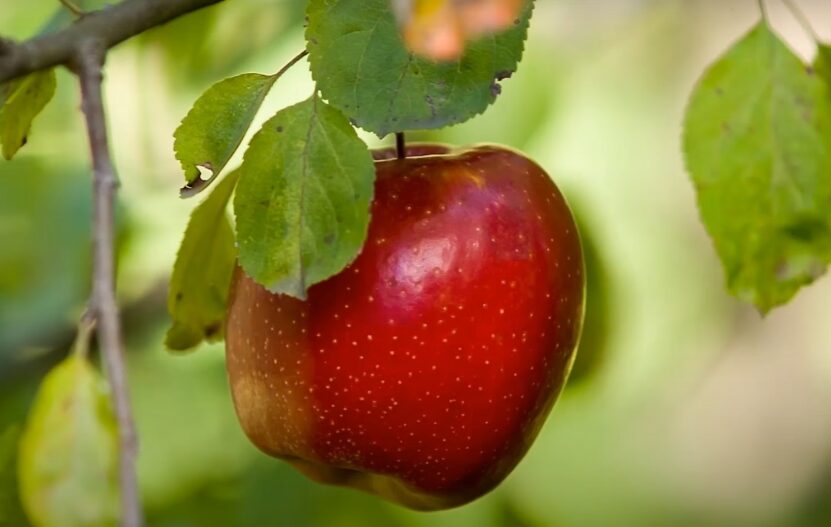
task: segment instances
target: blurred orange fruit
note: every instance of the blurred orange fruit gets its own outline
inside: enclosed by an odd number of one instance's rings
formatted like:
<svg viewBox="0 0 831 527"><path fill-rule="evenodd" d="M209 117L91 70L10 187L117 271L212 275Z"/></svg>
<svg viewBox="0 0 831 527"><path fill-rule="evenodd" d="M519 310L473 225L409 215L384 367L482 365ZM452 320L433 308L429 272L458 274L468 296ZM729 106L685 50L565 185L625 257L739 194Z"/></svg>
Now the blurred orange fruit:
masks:
<svg viewBox="0 0 831 527"><path fill-rule="evenodd" d="M392 0L402 28L402 33L407 47L413 52L436 61L452 61L460 59L463 54L467 42L478 37L508 29L520 15L525 0Z"/></svg>

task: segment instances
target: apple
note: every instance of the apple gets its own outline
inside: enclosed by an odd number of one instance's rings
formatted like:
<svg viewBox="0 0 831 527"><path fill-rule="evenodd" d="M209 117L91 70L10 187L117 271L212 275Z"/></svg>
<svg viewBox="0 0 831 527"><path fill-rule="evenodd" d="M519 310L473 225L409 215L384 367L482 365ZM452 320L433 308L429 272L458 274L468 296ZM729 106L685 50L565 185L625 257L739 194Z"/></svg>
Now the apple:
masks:
<svg viewBox="0 0 831 527"><path fill-rule="evenodd" d="M585 272L579 237L570 209L549 176L530 160L504 147L484 146L456 151L438 145L411 145L405 159L397 159L394 150L375 151L377 180L367 241L359 257L341 273L310 288L305 301L267 291L238 268L232 284L226 330L227 366L234 403L241 425L252 442L264 452L287 461L316 481L359 488L417 510L435 510L462 505L490 491L508 475L530 447L566 380L579 338L584 310Z"/></svg>

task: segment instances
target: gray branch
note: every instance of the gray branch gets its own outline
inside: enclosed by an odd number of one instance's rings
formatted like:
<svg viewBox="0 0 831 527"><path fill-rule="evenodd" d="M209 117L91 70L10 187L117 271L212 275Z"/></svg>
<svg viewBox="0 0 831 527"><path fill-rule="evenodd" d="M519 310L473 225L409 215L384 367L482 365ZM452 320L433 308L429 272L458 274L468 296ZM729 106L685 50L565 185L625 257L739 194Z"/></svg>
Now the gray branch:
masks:
<svg viewBox="0 0 831 527"><path fill-rule="evenodd" d="M127 39L188 13L223 0L126 0L118 5L81 16L75 23L63 30L19 43L0 38L0 83L54 66L65 65L75 72L79 78L92 160L94 197L93 238L94 245L92 291L87 317L96 322L98 343L105 365L118 426L119 442L119 481L121 501L121 526L126 527L142 527L143 517L135 466L138 446L131 406L115 285L114 213L118 183L110 153L102 94L103 66L109 49Z"/></svg>
<svg viewBox="0 0 831 527"><path fill-rule="evenodd" d="M69 65L74 59L84 41L94 39L106 50L132 37L183 15L207 6L218 3L223 0L126 0L119 4L85 15L72 25L58 32L42 36L17 44L4 40L0 41L0 83L37 71L59 65Z"/></svg>
<svg viewBox="0 0 831 527"><path fill-rule="evenodd" d="M82 106L86 121L93 168L94 207L93 226L93 285L89 313L96 321L98 341L105 363L118 425L119 443L119 481L121 501L121 524L125 527L140 527L143 522L136 473L137 440L130 402L118 307L115 292L114 211L118 183L111 160L102 95L102 70L107 50L102 42L93 39L80 42L75 68L80 81L82 97Z"/></svg>

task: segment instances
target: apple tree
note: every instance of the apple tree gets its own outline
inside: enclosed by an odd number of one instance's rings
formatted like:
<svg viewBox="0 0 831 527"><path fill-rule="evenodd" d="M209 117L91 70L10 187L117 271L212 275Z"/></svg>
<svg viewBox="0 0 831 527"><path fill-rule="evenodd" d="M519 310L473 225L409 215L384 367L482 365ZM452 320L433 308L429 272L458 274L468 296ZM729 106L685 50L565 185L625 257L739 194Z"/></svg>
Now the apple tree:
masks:
<svg viewBox="0 0 831 527"><path fill-rule="evenodd" d="M168 302L172 322L164 342L173 353L193 350L204 342L225 339L230 284L235 273L244 272L253 285L269 293L258 301L304 302L314 287L342 274L362 253L371 225L378 171L372 154L355 131L356 127L381 137L396 135L398 158L409 157L404 132L459 124L489 109L520 62L534 7L532 0L307 0L305 46L284 68L240 75L217 81L200 96L175 133L172 150L183 171L182 198L198 197L171 273ZM115 287L116 171L112 161L101 87L108 51L125 40L221 0L129 0L88 12L81 1L61 0L60 15L39 34L21 43L0 38L0 143L4 157L10 161L37 129L37 117L55 94L55 67L66 67L77 76L87 128L92 169L94 265L88 309L79 324L74 352L44 379L19 446L21 495L30 520L37 525L143 525L135 472L137 440L132 419ZM818 44L813 64L805 64L771 28L763 0L759 2L760 22L710 66L692 92L680 142L699 205L701 219L724 266L728 291L765 313L787 302L826 271L831 259L831 46L820 41L794 4L787 1ZM277 112L244 147L242 143L264 101L288 69L307 64L316 87L306 100ZM88 359L93 334L105 366L105 380ZM228 166L239 148L245 152L240 166Z"/></svg>

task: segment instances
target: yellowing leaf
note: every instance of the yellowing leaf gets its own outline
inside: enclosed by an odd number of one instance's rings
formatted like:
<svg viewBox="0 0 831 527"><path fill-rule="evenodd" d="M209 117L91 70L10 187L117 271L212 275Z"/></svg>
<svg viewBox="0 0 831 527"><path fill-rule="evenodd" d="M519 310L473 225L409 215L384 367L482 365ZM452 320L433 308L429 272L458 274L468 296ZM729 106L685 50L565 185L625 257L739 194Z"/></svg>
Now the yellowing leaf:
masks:
<svg viewBox="0 0 831 527"><path fill-rule="evenodd" d="M21 500L27 515L35 527L94 527L115 525L117 520L118 495L117 484L117 429L107 394L106 385L92 365L80 353L75 353L53 369L43 381L29 415L19 448L18 470Z"/></svg>
<svg viewBox="0 0 831 527"><path fill-rule="evenodd" d="M210 341L221 340L229 287L236 260L236 251L234 235L226 209L231 195L237 182L239 171L234 171L225 178L202 203L194 209L178 253L171 278L168 299L168 307L173 323L166 335L166 345L170 350L183 351L195 347L204 340Z"/></svg>
<svg viewBox="0 0 831 527"><path fill-rule="evenodd" d="M25 144L34 118L38 115L53 97L56 86L55 73L53 69L36 72L0 87L0 142L3 156L8 160Z"/></svg>

